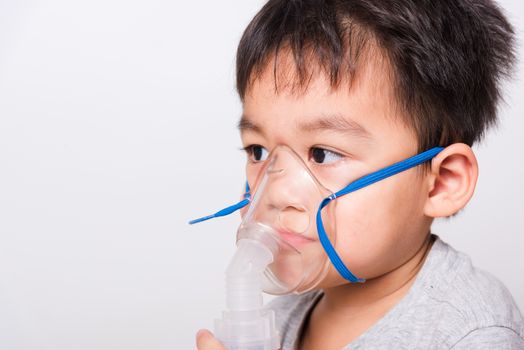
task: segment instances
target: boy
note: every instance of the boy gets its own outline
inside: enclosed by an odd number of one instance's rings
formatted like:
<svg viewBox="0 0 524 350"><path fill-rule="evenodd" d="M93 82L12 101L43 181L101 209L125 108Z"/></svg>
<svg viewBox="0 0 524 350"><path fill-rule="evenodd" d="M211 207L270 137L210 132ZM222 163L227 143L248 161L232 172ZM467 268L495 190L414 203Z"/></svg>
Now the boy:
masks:
<svg viewBox="0 0 524 350"><path fill-rule="evenodd" d="M486 0L425 1L303 0L270 0L255 17L244 33L237 53L237 88L243 104L243 115L239 125L247 155L248 184L273 149L283 144L298 154L315 176L332 179L344 176L347 183L437 146L443 147L431 160L336 199L337 240L334 248L343 265L365 283L350 283L338 267L332 265L312 292L276 298L269 306L275 310L283 349L524 349L524 321L511 296L498 280L472 266L469 259L429 232L433 218L453 216L467 204L474 192L478 171L476 159L471 147L495 121L500 78L509 74L513 61L513 30L496 5ZM199 331L196 344L200 350L224 348L208 331ZM289 210L299 212L299 208L290 203Z"/></svg>

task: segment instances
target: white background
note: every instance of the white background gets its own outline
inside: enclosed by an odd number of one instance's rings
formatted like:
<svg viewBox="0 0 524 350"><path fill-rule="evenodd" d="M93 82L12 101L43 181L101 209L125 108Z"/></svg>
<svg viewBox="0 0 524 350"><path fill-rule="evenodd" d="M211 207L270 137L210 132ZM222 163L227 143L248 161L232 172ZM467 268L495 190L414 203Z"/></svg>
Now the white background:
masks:
<svg viewBox="0 0 524 350"><path fill-rule="evenodd" d="M241 32L264 1L147 1L99 0L86 2L70 1L0 1L0 349L193 349L195 332L202 327L210 327L224 306L223 272L234 250L236 216L192 227L186 221L236 201L243 185L243 158L235 125L240 114L240 104L234 90L234 55ZM467 252L478 266L496 275L506 284L524 311L524 231L522 227L524 188L524 148L522 144L524 129L524 72L521 64L512 84L507 85L506 104L501 110L502 124L476 149L481 168L476 196L466 210L458 216L435 225L434 231L460 250ZM501 1L522 39L524 6L518 0ZM524 51L519 40L519 56L524 59Z"/></svg>

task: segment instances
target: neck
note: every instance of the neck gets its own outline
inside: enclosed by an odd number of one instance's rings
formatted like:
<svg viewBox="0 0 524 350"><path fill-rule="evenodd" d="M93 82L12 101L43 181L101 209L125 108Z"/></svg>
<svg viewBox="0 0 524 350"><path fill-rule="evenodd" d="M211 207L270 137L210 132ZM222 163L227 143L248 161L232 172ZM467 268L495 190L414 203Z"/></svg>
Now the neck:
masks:
<svg viewBox="0 0 524 350"><path fill-rule="evenodd" d="M412 258L399 267L379 277L368 279L365 283L349 284L324 289L324 294L306 321L299 345L299 349L340 349L361 335L380 319L406 295L416 278L433 243L433 239L429 235Z"/></svg>
<svg viewBox="0 0 524 350"><path fill-rule="evenodd" d="M429 234L425 241L415 255L401 266L381 276L368 280L364 283L348 284L330 288L324 290L324 296L321 301L323 311L330 315L335 317L338 315L343 318L357 318L364 313L377 312L377 310L385 310L384 313L396 304L409 290L422 266L427 255L433 243L433 240Z"/></svg>

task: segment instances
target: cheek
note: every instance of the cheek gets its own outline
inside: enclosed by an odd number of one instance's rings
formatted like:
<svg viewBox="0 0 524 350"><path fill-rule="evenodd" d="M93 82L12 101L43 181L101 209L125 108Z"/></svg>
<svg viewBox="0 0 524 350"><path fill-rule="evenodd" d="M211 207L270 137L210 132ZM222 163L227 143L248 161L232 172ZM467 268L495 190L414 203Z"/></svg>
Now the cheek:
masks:
<svg viewBox="0 0 524 350"><path fill-rule="evenodd" d="M356 192L337 199L336 211L336 248L337 252L350 270L359 277L370 279L388 272L404 263L416 250L421 232L423 219L420 195L413 177L409 172L375 184Z"/></svg>
<svg viewBox="0 0 524 350"><path fill-rule="evenodd" d="M242 221L244 218L244 217L248 210L249 206L250 205L246 206L245 207L240 209L239 212L241 219Z"/></svg>

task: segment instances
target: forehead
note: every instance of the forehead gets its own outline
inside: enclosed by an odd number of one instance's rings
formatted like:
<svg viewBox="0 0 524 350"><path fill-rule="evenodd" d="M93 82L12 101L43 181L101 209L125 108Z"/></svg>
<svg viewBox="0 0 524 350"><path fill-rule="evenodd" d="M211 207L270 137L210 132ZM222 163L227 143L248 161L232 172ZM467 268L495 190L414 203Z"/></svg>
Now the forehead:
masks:
<svg viewBox="0 0 524 350"><path fill-rule="evenodd" d="M385 79L392 80L393 75L390 62L386 51L373 39L369 40L354 49L345 48L345 52L339 60L334 57L324 57L312 48L295 49L290 48L290 44L284 43L281 48L262 59L260 64L254 66L251 70L246 89L246 93L251 90L259 78L272 78L274 87L277 91L287 92L297 95L306 92L312 79L319 78L325 78L333 89L341 85L350 85L354 82L358 82L361 78L368 79L378 75Z"/></svg>
<svg viewBox="0 0 524 350"><path fill-rule="evenodd" d="M309 75L305 83L301 83L298 78L291 53L282 52L277 59L273 58L265 65L256 78L252 80L245 94L243 108L243 121L248 121L261 126L270 124L272 128L280 126L288 131L290 127L298 128L302 125L314 123L317 119L332 116L342 117L370 129L385 127L392 123L397 124L399 114L395 98L392 75L387 61L379 54L372 55L372 51L360 60L358 66L335 86L331 82L329 77L322 68L313 61L309 66Z"/></svg>

